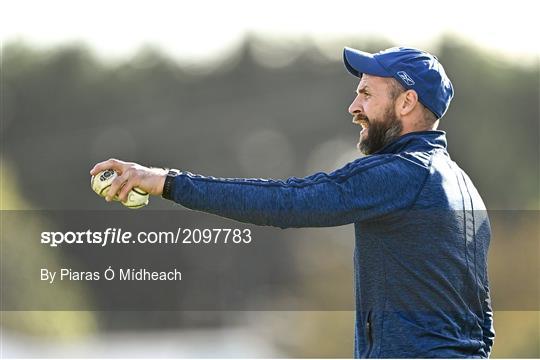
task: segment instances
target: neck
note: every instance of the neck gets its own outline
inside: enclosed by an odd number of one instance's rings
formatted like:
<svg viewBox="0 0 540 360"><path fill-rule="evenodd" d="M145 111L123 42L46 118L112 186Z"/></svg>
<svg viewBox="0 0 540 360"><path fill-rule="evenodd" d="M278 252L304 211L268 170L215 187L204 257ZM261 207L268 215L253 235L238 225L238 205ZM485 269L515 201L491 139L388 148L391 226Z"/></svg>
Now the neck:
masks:
<svg viewBox="0 0 540 360"><path fill-rule="evenodd" d="M403 135L407 133L420 131L424 131L437 130L437 129L439 125L439 120L436 120L434 123L428 124L425 123L424 119L416 119L412 120L404 119L402 121L403 127L402 131L400 135Z"/></svg>

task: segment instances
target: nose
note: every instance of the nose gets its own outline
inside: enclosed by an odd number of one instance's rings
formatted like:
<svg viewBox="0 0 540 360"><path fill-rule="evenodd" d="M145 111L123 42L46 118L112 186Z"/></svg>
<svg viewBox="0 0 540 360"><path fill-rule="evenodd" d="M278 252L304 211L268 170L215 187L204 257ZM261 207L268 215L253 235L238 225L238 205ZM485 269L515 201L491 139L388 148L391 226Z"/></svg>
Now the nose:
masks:
<svg viewBox="0 0 540 360"><path fill-rule="evenodd" d="M350 105L348 109L348 112L352 115L356 115L360 113L361 113L361 108L360 97L358 94Z"/></svg>

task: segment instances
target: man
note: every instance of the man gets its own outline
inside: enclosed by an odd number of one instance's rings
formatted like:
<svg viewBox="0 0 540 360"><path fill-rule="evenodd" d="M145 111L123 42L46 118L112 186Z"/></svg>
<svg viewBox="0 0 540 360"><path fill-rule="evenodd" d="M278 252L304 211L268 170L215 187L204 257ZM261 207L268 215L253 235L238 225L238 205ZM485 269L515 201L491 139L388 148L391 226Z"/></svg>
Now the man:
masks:
<svg viewBox="0 0 540 360"><path fill-rule="evenodd" d="M409 48L393 48L372 54L345 47L343 60L349 72L360 79L355 98L349 108L354 123L362 127L358 147L366 155L329 174L319 173L301 179L291 178L284 181L252 179L229 179L199 176L184 172L149 168L112 159L96 165L90 174L111 168L121 173L108 192L108 202L116 193L124 200L131 187L138 186L154 195L161 195L186 207L254 224L276 226L283 228L333 226L355 223L354 273L356 302L355 357L444 357L489 357L494 337L487 273L487 254L490 237L490 227L484 204L468 176L450 159L444 132L435 130L453 98L453 87L438 59L427 52Z"/></svg>

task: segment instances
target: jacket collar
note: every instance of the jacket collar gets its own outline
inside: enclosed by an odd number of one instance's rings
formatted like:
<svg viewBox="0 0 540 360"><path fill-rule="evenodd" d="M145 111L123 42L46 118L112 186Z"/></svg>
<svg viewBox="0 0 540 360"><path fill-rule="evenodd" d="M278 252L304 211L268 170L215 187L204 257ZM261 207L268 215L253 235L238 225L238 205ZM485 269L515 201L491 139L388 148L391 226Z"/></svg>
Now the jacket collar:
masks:
<svg viewBox="0 0 540 360"><path fill-rule="evenodd" d="M446 149L447 147L446 133L444 131L436 130L431 130L429 131L421 131L408 133L401 136L374 154L382 154L399 153L405 151L428 151L435 148Z"/></svg>

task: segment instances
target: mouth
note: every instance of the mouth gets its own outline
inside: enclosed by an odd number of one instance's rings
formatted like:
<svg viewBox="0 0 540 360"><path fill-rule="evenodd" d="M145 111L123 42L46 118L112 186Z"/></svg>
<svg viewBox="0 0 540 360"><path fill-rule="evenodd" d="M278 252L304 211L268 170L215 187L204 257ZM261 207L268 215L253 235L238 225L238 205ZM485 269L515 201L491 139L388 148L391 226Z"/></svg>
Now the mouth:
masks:
<svg viewBox="0 0 540 360"><path fill-rule="evenodd" d="M353 119L353 123L361 126L362 127L362 131L360 132L363 132L368 129L370 124L368 119L366 118L360 117L356 117Z"/></svg>

